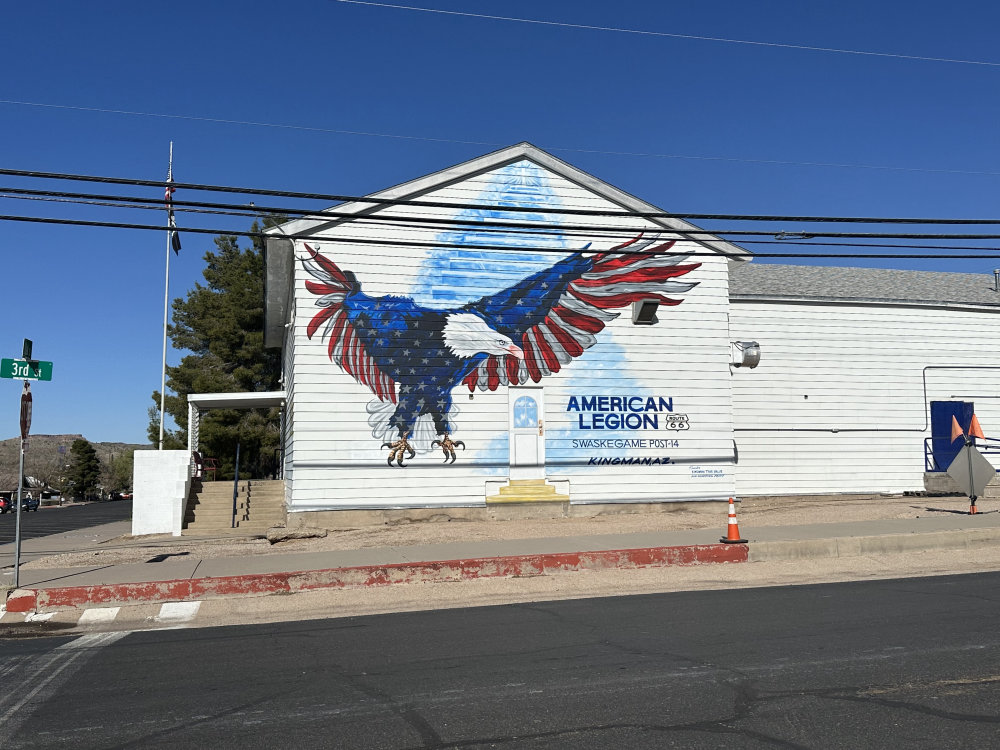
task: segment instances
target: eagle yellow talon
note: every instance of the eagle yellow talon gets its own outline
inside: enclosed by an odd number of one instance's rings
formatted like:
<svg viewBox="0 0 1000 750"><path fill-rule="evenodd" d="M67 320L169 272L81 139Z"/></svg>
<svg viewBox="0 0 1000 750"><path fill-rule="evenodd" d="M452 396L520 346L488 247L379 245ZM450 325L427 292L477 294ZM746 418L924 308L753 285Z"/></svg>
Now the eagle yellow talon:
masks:
<svg viewBox="0 0 1000 750"><path fill-rule="evenodd" d="M454 449L460 445L465 451L465 444L461 441L453 441L447 434L440 440L432 441L431 445L440 445L445 457L444 461L448 464L449 458L451 463L455 462L457 457Z"/></svg>
<svg viewBox="0 0 1000 750"><path fill-rule="evenodd" d="M404 455L408 453L408 458L413 458L416 454L415 450L410 446L407 440L408 433L403 433L400 439L394 443L384 442L381 447L390 449L387 462L390 467L395 459L398 466L405 467L404 462Z"/></svg>

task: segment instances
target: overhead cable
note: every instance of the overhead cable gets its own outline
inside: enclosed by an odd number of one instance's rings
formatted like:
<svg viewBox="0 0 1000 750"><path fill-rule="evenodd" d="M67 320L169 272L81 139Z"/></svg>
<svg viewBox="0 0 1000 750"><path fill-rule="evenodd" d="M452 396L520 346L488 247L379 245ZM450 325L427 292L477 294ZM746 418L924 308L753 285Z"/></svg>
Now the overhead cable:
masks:
<svg viewBox="0 0 1000 750"><path fill-rule="evenodd" d="M255 188L191 183L171 182L173 188L203 191L330 201L341 203L367 203L377 206L400 206L523 213L627 218L759 221L928 224L955 225L987 225L1000 224L1000 219L979 219L888 217L787 216L781 215L726 214L652 211L612 211L592 209L502 205L471 202L460 203L396 198L386 198L271 190ZM21 177L127 185L137 187L166 188L166 181L22 170L0 169L0 175ZM278 209L277 213L297 214L300 210ZM334 209L326 209L328 215L334 215ZM123 200L141 200L117 196ZM345 212L352 217L361 215ZM99 199L107 196L91 196Z"/></svg>
<svg viewBox="0 0 1000 750"><path fill-rule="evenodd" d="M472 244L412 241L392 239L384 240L333 235L289 234L286 238L339 244L437 249L455 249L469 251L498 251L516 253L545 253L566 254L580 251L573 248L532 247L515 247L503 245ZM22 216L0 215L0 221L142 230L165 232L171 229L185 233L261 238L266 236L265 232L237 231L190 227L172 227L152 225ZM991 253L971 254L857 253L754 253L752 257L763 258L844 258L867 259L930 259L951 260L964 259L997 260L999 249ZM688 251L677 253L689 257L740 258L745 256L739 253Z"/></svg>
<svg viewBox="0 0 1000 750"><path fill-rule="evenodd" d="M342 3L391 9L510 22L596 31L624 33L645 36L716 42L829 53L890 58L908 60L1000 67L1000 62L925 56L818 46L687 34L650 30L546 20L459 11L395 4L365 0L337 0Z"/></svg>
<svg viewBox="0 0 1000 750"><path fill-rule="evenodd" d="M91 107L85 106L0 99L0 104L160 118L260 127L309 131L332 134L382 138L503 148L510 143L493 142L355 130L339 129L300 125L229 119L200 116ZM753 164L772 166L788 166L891 171L921 173L990 176L1000 176L1000 171L957 169L832 162L805 161L647 152L638 152L569 147L549 144L540 144L544 150L571 153L664 159Z"/></svg>

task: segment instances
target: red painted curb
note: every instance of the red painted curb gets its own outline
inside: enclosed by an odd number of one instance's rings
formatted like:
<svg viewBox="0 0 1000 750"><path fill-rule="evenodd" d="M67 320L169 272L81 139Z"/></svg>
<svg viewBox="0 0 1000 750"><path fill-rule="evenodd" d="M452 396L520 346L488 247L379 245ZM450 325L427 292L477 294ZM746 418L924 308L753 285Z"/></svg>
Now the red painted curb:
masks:
<svg viewBox="0 0 1000 750"><path fill-rule="evenodd" d="M34 610L36 606L36 592L32 590L17 589L12 592L7 599L5 607L7 611L14 612L30 612Z"/></svg>
<svg viewBox="0 0 1000 750"><path fill-rule="evenodd" d="M454 581L482 578L536 576L568 571L748 562L748 549L746 545L711 544L589 552L559 553L366 566L318 570L151 582L18 590L7 601L7 610L13 612L48 611L94 605L176 601L295 592L325 588L355 588L406 583Z"/></svg>

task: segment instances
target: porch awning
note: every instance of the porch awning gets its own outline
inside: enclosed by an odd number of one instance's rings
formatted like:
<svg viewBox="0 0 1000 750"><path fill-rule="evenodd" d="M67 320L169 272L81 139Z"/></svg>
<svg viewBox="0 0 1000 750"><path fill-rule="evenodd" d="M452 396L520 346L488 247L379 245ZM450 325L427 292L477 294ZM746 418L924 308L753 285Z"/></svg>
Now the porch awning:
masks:
<svg viewBox="0 0 1000 750"><path fill-rule="evenodd" d="M193 451L198 449L199 445L200 420L202 412L214 409L245 409L279 407L284 407L286 400L286 391L271 391L265 392L209 393L188 395L188 450ZM285 419L282 415L282 433Z"/></svg>
<svg viewBox="0 0 1000 750"><path fill-rule="evenodd" d="M219 409L239 409L266 408L284 405L286 397L286 391L223 393L189 394L188 403L198 410Z"/></svg>

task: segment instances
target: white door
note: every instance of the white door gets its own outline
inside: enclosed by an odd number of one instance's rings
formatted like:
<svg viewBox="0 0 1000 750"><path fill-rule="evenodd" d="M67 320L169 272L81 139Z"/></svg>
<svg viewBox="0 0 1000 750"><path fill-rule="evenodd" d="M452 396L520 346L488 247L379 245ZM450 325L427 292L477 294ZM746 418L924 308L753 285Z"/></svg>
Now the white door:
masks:
<svg viewBox="0 0 1000 750"><path fill-rule="evenodd" d="M544 412L543 391L542 387L509 387L509 397L510 451L510 480L541 479L545 477L544 430Z"/></svg>

